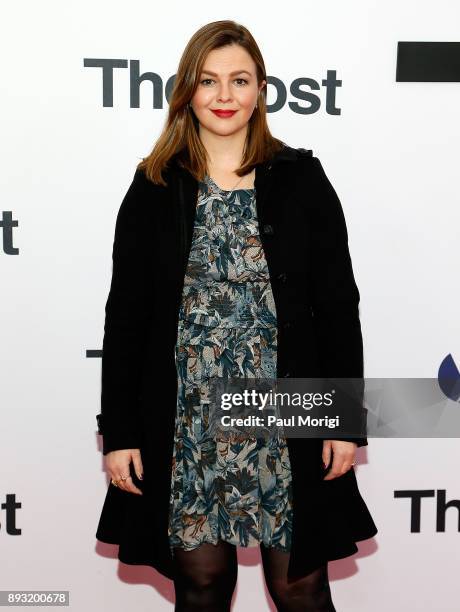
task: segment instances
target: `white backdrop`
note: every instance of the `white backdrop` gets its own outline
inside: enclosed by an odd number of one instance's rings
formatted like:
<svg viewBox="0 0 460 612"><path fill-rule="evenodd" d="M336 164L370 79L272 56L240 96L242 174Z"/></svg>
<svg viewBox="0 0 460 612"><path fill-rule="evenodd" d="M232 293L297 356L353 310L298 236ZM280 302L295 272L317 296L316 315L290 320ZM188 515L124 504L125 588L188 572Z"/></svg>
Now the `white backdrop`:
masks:
<svg viewBox="0 0 460 612"><path fill-rule="evenodd" d="M268 116L272 132L292 146L310 148L319 157L342 202L348 224L350 247L356 279L361 293L361 317L365 346L365 374L369 377L435 377L446 354L460 355L458 256L459 197L458 166L460 83L399 83L395 82L397 41L456 41L459 34L460 4L453 2L351 0L322 3L305 0L285 4L232 1L229 12L218 10L214 2L155 4L147 1L12 2L3 12L1 37L1 199L0 266L1 272L0 589L69 589L72 611L173 611L173 584L151 568L126 566L117 560L117 548L96 542L95 532L107 485L95 416L99 410L100 360L85 353L102 347L104 307L109 287L115 216L138 161L150 151L163 123L168 103L162 93L162 108L152 108L152 85L146 81L140 88L140 108L130 108L129 67L114 70L113 107L102 107L102 69L85 67L84 58L139 60L141 72L156 72L164 83L175 73L180 55L191 34L207 22L231 17L249 27L262 49L269 75L279 78L288 91L286 105ZM331 586L337 611L457 611L459 550L459 508L448 508L445 532L436 532L436 498L423 500L420 533L410 533L410 500L394 498L394 490L444 489L448 499L460 499L458 468L460 456L458 440L369 440L369 446L358 451L357 481L380 531L375 538L360 543L357 555L329 563ZM239 579L233 610L274 610L265 591L258 551L240 551ZM287 102L309 105L289 94L290 83L301 76L318 81L320 108L313 114L295 113ZM325 80L328 71L337 71L336 107L340 114L327 113ZM270 85L268 103L274 103L277 91Z"/></svg>

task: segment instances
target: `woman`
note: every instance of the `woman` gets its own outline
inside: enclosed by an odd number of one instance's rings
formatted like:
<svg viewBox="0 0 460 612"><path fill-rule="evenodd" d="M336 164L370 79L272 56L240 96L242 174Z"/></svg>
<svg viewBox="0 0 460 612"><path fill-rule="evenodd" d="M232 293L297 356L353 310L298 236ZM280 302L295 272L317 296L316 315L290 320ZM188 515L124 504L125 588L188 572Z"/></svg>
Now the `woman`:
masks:
<svg viewBox="0 0 460 612"><path fill-rule="evenodd" d="M353 469L356 447L367 444L366 438L344 440L261 438L222 440L208 435L208 389L212 376L274 377L363 377L362 339L358 311L359 293L354 280L342 207L319 162L309 149L293 149L271 135L266 120L266 71L258 46L246 28L232 21L217 21L196 31L183 53L172 92L167 123L151 154L138 165L131 185L121 205L115 229L112 282L107 300L103 347L101 414L97 415L110 482L96 535L100 541L119 544L119 559L128 564L148 564L175 581L176 611L229 610L237 575L236 546L260 545L266 583L278 610L333 610L326 562L356 553L356 542L373 536L378 531L360 494Z"/></svg>

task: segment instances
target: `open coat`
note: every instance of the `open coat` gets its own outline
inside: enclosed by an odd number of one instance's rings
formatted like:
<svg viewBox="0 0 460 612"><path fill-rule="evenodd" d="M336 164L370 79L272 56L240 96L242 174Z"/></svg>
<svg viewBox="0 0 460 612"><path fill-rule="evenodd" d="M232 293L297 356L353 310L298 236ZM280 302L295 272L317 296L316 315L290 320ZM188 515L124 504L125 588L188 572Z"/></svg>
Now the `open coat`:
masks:
<svg viewBox="0 0 460 612"><path fill-rule="evenodd" d="M169 578L174 577L168 539L168 522L177 384L174 350L177 337L178 314L189 251L191 246L198 189L198 181L173 158L164 176L169 186L155 185L138 169L118 211L115 229L112 280L106 304L102 364L101 412L97 417L99 431L103 436L103 454L119 449L140 448L145 479L139 482L131 464L132 481L144 492L142 496L129 493L109 484L96 533L97 540L119 545L118 558L125 563L150 565ZM309 150L286 146L269 161L256 166L255 187L260 234L269 270L277 314L278 337L277 377L363 377L363 348L358 306L360 298L352 268L343 208L318 158ZM288 439L293 491L293 526L289 577L303 576L330 560L343 558L357 552L356 542L376 535L377 528L358 488L354 468L333 480L323 481L322 438ZM360 446L368 444L366 437L353 440Z"/></svg>

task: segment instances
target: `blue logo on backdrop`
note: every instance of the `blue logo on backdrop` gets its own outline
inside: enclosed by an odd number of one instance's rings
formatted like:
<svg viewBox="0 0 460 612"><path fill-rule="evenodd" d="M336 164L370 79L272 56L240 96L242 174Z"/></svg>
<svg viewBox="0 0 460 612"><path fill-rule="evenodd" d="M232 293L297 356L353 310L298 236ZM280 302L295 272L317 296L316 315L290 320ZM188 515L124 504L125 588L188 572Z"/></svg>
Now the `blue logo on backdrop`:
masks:
<svg viewBox="0 0 460 612"><path fill-rule="evenodd" d="M438 382L441 390L448 398L456 402L460 402L460 372L451 354L448 354L443 360L439 368L438 375Z"/></svg>

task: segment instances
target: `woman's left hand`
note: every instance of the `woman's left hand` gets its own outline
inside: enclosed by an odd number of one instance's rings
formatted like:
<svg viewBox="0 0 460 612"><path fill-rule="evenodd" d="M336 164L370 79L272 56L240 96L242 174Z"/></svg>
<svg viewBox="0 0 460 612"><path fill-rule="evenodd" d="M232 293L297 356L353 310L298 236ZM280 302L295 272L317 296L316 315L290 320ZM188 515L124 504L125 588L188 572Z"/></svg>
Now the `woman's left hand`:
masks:
<svg viewBox="0 0 460 612"><path fill-rule="evenodd" d="M323 440L323 447L322 456L325 467L329 466L331 457L331 450L333 454L333 459L332 466L323 480L329 480L344 475L351 467L355 460L355 453L357 446L356 442L336 440Z"/></svg>

